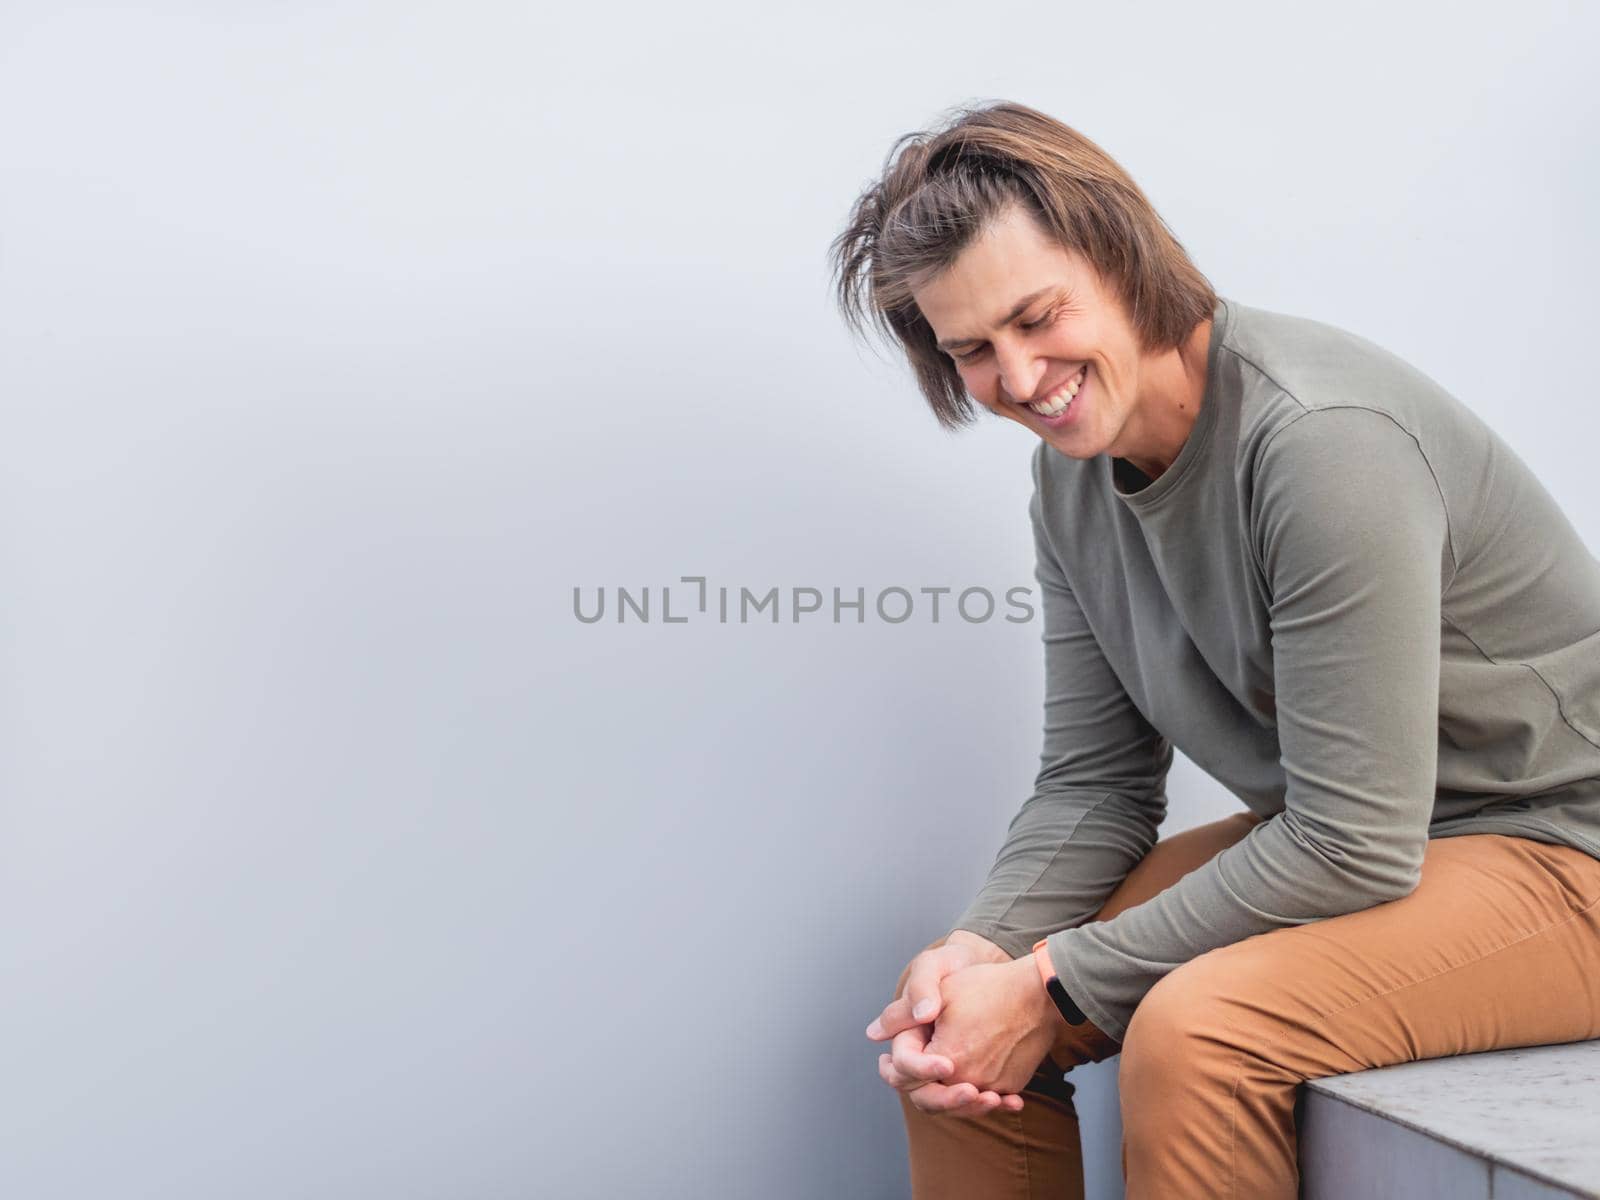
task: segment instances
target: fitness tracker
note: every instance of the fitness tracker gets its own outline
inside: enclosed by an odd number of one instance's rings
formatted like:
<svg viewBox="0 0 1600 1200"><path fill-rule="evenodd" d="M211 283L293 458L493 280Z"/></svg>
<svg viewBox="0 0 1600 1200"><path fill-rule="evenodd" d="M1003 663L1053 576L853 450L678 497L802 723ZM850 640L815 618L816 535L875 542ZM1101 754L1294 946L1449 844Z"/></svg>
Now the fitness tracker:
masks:
<svg viewBox="0 0 1600 1200"><path fill-rule="evenodd" d="M1048 939L1041 939L1033 946L1033 955L1048 994L1069 1025L1078 1026L1087 1022L1088 1018L1070 997L1059 978L1046 948Z"/></svg>

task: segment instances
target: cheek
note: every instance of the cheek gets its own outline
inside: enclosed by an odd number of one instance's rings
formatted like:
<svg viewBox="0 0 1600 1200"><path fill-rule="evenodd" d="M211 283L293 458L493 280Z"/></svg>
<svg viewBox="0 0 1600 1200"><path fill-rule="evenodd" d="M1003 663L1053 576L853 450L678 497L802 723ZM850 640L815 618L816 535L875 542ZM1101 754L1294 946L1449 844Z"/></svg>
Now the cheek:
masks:
<svg viewBox="0 0 1600 1200"><path fill-rule="evenodd" d="M995 402L997 389L993 374L976 370L966 370L959 373L968 394L987 408Z"/></svg>

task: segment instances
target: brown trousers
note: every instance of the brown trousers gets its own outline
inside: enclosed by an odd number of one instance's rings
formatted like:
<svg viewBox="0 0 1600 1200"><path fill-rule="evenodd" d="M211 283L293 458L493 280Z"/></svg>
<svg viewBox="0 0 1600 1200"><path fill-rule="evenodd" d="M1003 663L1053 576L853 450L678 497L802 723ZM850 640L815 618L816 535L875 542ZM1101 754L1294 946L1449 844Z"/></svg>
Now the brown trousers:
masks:
<svg viewBox="0 0 1600 1200"><path fill-rule="evenodd" d="M1419 886L1405 897L1354 913L1264 933L1201 955L1162 978L1137 1007L1121 1049L1122 1166L1129 1200L1211 1197L1239 1200L1295 1200L1299 1186L1295 1116L1296 1088L1305 1080L1424 1058L1600 1037L1600 860L1572 848L1486 833L1428 840ZM1047 1061L1023 1095L1023 1109L973 1118L925 1114L900 1095L908 1131L913 1200L1083 1200L1080 1134L1071 1089ZM1258 818L1241 813L1158 841L1092 919L1105 919L1154 895L1247 834Z"/></svg>

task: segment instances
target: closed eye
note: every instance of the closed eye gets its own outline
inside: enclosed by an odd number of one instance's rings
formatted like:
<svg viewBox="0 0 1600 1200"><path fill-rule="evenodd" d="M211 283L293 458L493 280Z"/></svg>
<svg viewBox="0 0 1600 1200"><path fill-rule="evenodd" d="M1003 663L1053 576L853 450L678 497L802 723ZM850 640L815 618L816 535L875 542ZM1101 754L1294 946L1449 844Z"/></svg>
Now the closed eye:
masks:
<svg viewBox="0 0 1600 1200"><path fill-rule="evenodd" d="M1054 314L1053 311L1045 314L1036 320L1031 322L1019 324L1020 329L1031 332L1048 322ZM974 350L961 354L953 355L954 360L963 363L976 360L987 347L981 346Z"/></svg>

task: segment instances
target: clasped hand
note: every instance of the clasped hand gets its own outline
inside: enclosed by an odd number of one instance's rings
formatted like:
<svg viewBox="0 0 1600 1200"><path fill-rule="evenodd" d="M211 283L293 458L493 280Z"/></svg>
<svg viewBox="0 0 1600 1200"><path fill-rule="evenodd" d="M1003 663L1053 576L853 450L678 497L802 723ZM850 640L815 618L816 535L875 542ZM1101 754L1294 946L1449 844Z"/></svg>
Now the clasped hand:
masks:
<svg viewBox="0 0 1600 1200"><path fill-rule="evenodd" d="M982 1116L1000 1107L1015 1112L1023 1107L1022 1091L1066 1024L1045 991L1031 955L1014 960L996 944L967 931L959 930L919 954L906 970L900 995L866 1028L869 1039L890 1042L890 1050L879 1057L879 1073L886 1083L907 1093L909 1101L924 1111L968 1117Z"/></svg>

